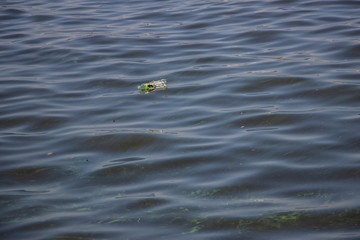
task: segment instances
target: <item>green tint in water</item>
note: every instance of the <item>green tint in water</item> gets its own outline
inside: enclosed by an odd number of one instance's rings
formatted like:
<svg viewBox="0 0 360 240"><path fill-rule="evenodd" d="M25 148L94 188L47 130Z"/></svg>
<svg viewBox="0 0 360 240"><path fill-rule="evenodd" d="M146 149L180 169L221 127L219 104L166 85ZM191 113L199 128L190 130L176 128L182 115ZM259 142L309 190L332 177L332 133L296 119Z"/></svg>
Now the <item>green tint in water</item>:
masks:
<svg viewBox="0 0 360 240"><path fill-rule="evenodd" d="M216 218L200 218L189 221L188 226L190 230L188 233L193 233L199 231L210 231L216 229L232 229L236 228L240 230L259 231L279 230L300 229L326 229L329 227L336 229L349 228L356 229L360 227L360 209L349 209L341 211L315 214L312 212L306 212L298 211L268 215L258 218L242 218L238 219Z"/></svg>

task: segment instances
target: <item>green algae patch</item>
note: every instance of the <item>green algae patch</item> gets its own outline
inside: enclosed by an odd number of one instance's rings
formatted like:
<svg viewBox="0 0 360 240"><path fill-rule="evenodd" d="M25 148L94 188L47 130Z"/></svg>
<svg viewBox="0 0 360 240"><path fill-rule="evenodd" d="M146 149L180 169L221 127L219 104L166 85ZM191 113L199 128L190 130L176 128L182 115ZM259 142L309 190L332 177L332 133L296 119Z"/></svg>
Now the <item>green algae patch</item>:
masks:
<svg viewBox="0 0 360 240"><path fill-rule="evenodd" d="M240 231L272 231L276 230L307 229L316 229L320 230L333 229L356 229L360 228L360 208L348 209L340 211L318 212L297 211L273 214L255 218L214 218L208 217L193 219L188 221L187 227L189 231L183 234L191 234L202 231L227 230L231 230L236 229Z"/></svg>
<svg viewBox="0 0 360 240"><path fill-rule="evenodd" d="M198 190L190 192L190 195L194 197L209 198L213 197L221 190L219 189L201 189L199 190Z"/></svg>
<svg viewBox="0 0 360 240"><path fill-rule="evenodd" d="M80 208L76 210L78 211L76 212L85 212L93 210L90 208Z"/></svg>

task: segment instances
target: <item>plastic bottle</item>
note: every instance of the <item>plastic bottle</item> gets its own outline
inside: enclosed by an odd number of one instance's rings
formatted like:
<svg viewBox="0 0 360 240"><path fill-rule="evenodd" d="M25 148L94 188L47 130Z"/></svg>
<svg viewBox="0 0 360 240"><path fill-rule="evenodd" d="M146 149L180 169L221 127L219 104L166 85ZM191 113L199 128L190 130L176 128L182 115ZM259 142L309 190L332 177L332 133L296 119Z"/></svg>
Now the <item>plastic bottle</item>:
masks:
<svg viewBox="0 0 360 240"><path fill-rule="evenodd" d="M162 79L160 80L155 80L148 83L144 83L138 86L138 88L139 90L148 92L161 89L166 89L167 87L167 81L166 79Z"/></svg>

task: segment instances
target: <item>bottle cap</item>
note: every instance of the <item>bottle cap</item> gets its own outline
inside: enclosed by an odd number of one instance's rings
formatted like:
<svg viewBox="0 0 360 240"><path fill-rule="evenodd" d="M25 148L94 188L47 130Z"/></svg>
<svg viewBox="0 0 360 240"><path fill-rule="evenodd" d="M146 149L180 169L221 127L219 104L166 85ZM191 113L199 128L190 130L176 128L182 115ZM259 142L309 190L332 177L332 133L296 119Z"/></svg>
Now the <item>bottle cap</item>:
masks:
<svg viewBox="0 0 360 240"><path fill-rule="evenodd" d="M148 90L149 89L149 85L148 84L144 84L145 88L145 90ZM138 89L141 90L141 86L143 85L138 85Z"/></svg>

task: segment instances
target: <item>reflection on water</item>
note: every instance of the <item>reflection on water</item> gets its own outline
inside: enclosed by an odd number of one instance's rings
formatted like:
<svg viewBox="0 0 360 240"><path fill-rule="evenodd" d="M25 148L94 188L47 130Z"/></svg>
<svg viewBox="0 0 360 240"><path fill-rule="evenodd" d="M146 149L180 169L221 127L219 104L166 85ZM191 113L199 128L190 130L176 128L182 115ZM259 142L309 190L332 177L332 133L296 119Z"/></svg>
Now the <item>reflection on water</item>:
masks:
<svg viewBox="0 0 360 240"><path fill-rule="evenodd" d="M360 141L358 130L360 117L359 100L359 1L205 1L133 1L129 2L105 1L62 0L54 2L28 1L1 1L0 6L0 64L1 70L0 87L0 238L5 239L295 239L360 239L359 177ZM155 79L167 79L168 89L139 94L137 86Z"/></svg>

